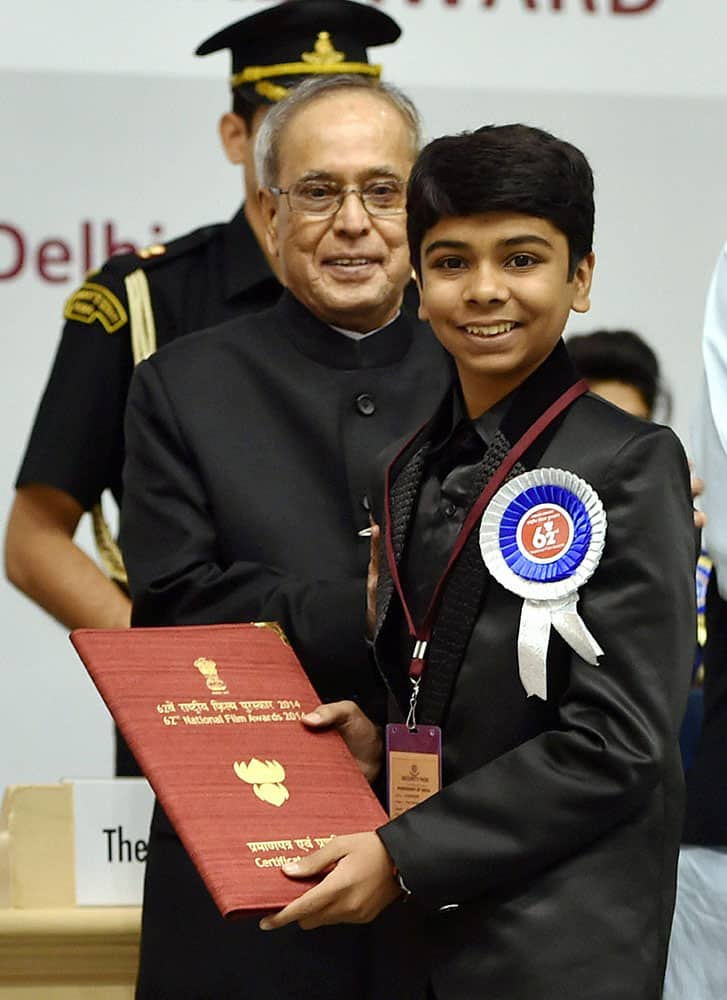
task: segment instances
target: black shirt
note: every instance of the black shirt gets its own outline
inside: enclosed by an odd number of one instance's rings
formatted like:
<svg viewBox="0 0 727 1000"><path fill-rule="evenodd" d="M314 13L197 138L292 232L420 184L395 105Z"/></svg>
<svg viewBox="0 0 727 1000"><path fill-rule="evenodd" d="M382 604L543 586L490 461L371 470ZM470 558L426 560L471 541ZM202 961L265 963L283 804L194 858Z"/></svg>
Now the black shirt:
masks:
<svg viewBox="0 0 727 1000"><path fill-rule="evenodd" d="M402 564L402 584L414 623L419 625L424 618L437 583L445 569L466 516L475 500L479 465L509 403L508 396L473 421L468 416L458 387L453 390L451 408L444 408L426 455L422 482L412 523L410 541L406 548Z"/></svg>

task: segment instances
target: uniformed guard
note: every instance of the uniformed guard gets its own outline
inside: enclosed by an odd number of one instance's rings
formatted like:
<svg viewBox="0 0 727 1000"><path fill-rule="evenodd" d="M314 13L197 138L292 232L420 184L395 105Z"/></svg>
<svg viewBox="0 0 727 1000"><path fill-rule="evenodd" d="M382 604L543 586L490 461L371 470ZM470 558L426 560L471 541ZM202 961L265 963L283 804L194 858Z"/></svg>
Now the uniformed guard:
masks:
<svg viewBox="0 0 727 1000"><path fill-rule="evenodd" d="M369 63L366 48L396 41L401 30L391 18L370 6L345 0L289 0L231 24L199 45L198 56L229 48L232 58L232 110L222 116L218 129L229 162L243 167L245 202L228 223L205 226L172 242L113 257L66 301L63 334L16 482L17 491L6 532L6 568L9 580L67 627L127 627L130 619L125 570L116 542L101 513L101 496L107 491L120 504L124 455L123 418L129 382L135 364L175 338L245 313L257 312L277 302L281 289L273 266L262 249L262 223L257 203L253 150L255 134L270 105L282 99L299 80L312 75L350 73L378 78L382 67ZM72 539L84 511L91 511L103 572ZM117 733L116 774L139 774L139 770Z"/></svg>

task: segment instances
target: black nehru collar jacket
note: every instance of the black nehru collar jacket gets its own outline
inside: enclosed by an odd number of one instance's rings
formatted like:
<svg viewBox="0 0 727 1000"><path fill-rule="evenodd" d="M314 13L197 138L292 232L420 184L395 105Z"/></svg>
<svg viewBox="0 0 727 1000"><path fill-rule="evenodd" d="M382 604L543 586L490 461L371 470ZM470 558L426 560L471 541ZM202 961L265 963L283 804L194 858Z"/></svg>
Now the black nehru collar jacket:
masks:
<svg viewBox="0 0 727 1000"><path fill-rule="evenodd" d="M411 346L413 333L411 325L403 310L393 321L362 339L351 339L311 313L291 292L285 290L278 304L276 312L288 330L290 340L298 351L312 360L330 368L346 370L387 366L403 358Z"/></svg>

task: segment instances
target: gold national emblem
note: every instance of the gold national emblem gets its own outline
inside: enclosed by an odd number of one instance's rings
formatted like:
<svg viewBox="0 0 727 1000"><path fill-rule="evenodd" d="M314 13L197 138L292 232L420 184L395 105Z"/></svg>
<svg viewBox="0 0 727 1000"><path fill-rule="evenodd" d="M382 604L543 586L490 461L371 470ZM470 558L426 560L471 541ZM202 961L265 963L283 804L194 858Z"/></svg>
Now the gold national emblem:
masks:
<svg viewBox="0 0 727 1000"><path fill-rule="evenodd" d="M98 321L109 335L117 331L129 321L126 311L118 298L104 286L93 282L86 282L67 300L64 310L64 317L69 320L75 321L90 325Z"/></svg>
<svg viewBox="0 0 727 1000"><path fill-rule="evenodd" d="M336 50L333 45L328 31L320 31L314 44L314 51L310 52L303 52L300 57L306 64L319 66L337 64L345 61L345 53Z"/></svg>
<svg viewBox="0 0 727 1000"><path fill-rule="evenodd" d="M276 760L261 761L253 757L247 764L243 761L233 763L233 768L237 777L242 781L253 786L254 794L261 800L277 807L281 806L289 799L289 793L283 782L285 781L285 768Z"/></svg>
<svg viewBox="0 0 727 1000"><path fill-rule="evenodd" d="M199 657L194 661L194 665L205 679L206 685L211 692L218 693L226 693L228 690L226 683L218 674L216 661L204 657Z"/></svg>

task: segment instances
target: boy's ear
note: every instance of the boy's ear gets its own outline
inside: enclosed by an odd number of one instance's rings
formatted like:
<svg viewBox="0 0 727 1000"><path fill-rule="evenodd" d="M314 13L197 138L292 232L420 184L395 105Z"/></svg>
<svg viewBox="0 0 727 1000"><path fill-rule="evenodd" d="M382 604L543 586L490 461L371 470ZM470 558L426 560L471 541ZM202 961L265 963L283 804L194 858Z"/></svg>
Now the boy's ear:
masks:
<svg viewBox="0 0 727 1000"><path fill-rule="evenodd" d="M584 313L590 310L590 293L595 263L595 255L592 251L583 257L577 266L572 280L574 287L573 301L571 306L572 310L578 313Z"/></svg>
<svg viewBox="0 0 727 1000"><path fill-rule="evenodd" d="M231 164L240 164L244 162L248 144L250 140L250 134L246 123L243 118L233 112L227 112L220 119L218 127L220 137L226 156Z"/></svg>

